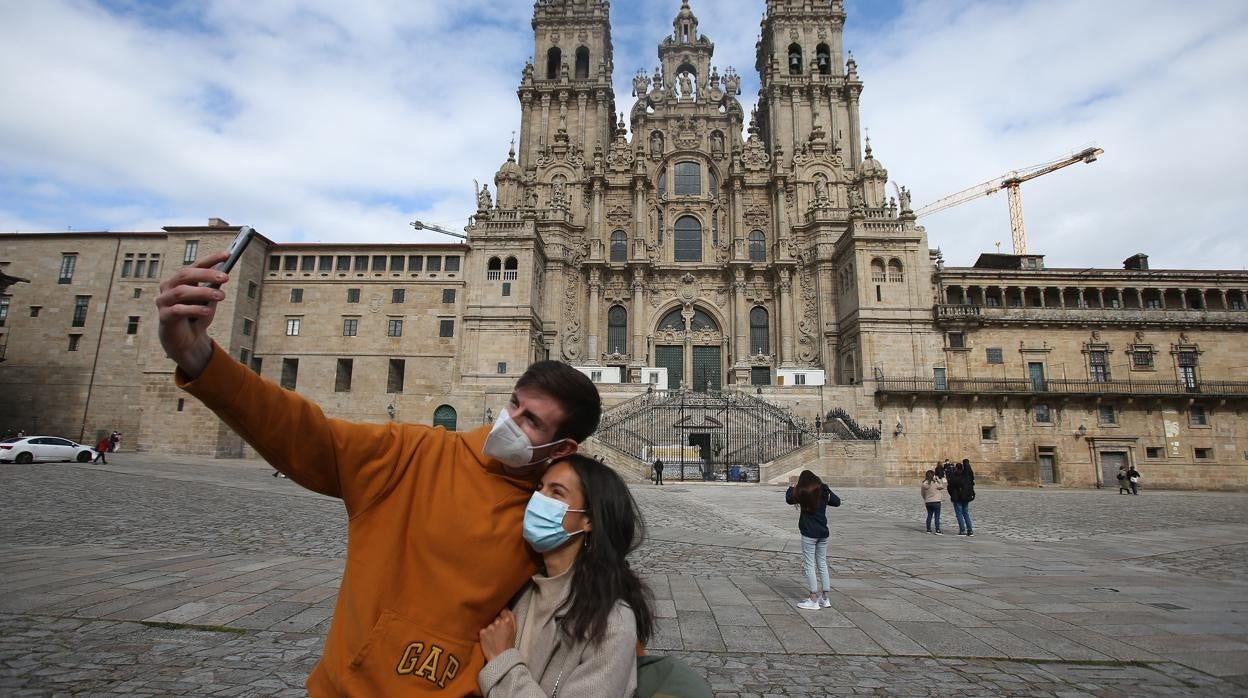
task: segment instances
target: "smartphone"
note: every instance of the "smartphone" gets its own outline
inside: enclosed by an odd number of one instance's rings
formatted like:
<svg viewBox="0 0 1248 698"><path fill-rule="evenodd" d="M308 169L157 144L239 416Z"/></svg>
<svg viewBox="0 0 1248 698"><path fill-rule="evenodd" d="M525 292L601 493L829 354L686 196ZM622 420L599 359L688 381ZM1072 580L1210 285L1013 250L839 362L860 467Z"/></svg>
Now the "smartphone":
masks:
<svg viewBox="0 0 1248 698"><path fill-rule="evenodd" d="M226 260L214 267L215 270L227 273L237 264L247 246L255 235L255 229L249 226L242 226L228 248L229 256ZM208 285L213 288L219 288L220 284L212 283Z"/></svg>

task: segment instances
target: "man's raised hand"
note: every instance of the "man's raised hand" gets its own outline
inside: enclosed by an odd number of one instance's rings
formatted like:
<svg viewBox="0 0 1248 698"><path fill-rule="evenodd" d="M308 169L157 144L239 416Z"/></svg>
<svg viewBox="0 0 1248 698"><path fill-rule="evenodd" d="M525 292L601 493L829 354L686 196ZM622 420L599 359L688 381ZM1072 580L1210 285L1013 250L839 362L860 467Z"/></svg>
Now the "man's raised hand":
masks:
<svg viewBox="0 0 1248 698"><path fill-rule="evenodd" d="M194 264L181 268L160 284L160 293L156 298L159 320L158 334L163 348L189 378L197 378L204 370L212 354L212 343L207 331L214 317L217 303L226 296L220 289L208 287L209 283L221 285L228 281L228 275L211 268L227 259L229 253L221 251L197 260Z"/></svg>

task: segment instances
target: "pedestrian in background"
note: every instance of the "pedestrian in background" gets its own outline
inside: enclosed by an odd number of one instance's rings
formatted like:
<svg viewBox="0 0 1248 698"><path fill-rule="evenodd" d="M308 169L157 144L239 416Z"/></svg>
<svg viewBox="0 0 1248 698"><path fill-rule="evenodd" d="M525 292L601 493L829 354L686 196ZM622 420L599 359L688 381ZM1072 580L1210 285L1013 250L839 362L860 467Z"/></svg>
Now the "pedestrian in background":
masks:
<svg viewBox="0 0 1248 698"><path fill-rule="evenodd" d="M1127 465L1121 465L1117 474L1117 478L1119 486L1119 495L1132 493L1128 486L1128 482Z"/></svg>
<svg viewBox="0 0 1248 698"><path fill-rule="evenodd" d="M830 589L830 579L826 555L829 533L826 516L826 506L840 507L841 499L810 470L802 470L796 485L789 487L786 493L786 503L800 505L799 530L801 534L804 568L810 593L808 598L797 604L800 609L815 610L832 606L828 597ZM819 582L822 582L822 594L820 594Z"/></svg>
<svg viewBox="0 0 1248 698"><path fill-rule="evenodd" d="M933 472L935 479L939 480L943 484L945 481L945 475L949 462L947 458L943 463L938 463Z"/></svg>
<svg viewBox="0 0 1248 698"><path fill-rule="evenodd" d="M1140 474L1133 465L1127 472L1127 478L1130 489L1132 495L1138 495L1138 486L1140 479Z"/></svg>
<svg viewBox="0 0 1248 698"><path fill-rule="evenodd" d="M105 453L110 449L110 441L108 437L101 437L95 446L96 454L95 458L92 461L92 463L100 463L107 464L105 457Z"/></svg>
<svg viewBox="0 0 1248 698"><path fill-rule="evenodd" d="M943 493L946 488L944 483L937 478L934 470L928 470L921 486L921 495L926 507L926 532L942 536L940 518ZM935 528L933 532L933 519L935 523Z"/></svg>
<svg viewBox="0 0 1248 698"><path fill-rule="evenodd" d="M653 464L653 480L655 485L663 485L663 471L664 465L661 459L656 458Z"/></svg>
<svg viewBox="0 0 1248 698"><path fill-rule="evenodd" d="M969 459L965 459L960 463L955 463L950 471L946 470L947 488L959 527L959 535L973 536L973 528L969 510L969 503L975 499L974 484L974 476Z"/></svg>

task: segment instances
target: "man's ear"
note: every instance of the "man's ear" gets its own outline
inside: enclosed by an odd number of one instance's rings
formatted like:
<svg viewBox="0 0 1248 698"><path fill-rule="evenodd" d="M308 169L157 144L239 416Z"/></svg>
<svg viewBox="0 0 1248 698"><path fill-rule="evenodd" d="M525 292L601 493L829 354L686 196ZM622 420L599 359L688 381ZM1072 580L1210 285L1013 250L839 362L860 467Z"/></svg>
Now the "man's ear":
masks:
<svg viewBox="0 0 1248 698"><path fill-rule="evenodd" d="M573 454L577 452L579 445L576 441L569 438L561 442L552 449L549 457L553 460L565 457Z"/></svg>

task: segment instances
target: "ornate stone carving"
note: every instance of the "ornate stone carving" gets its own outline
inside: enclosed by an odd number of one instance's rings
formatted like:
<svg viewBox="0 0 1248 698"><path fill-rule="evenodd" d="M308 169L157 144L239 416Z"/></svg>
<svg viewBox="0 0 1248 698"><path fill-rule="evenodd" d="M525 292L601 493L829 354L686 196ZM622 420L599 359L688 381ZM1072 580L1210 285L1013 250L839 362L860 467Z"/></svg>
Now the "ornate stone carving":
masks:
<svg viewBox="0 0 1248 698"><path fill-rule="evenodd" d="M818 331L818 314L814 278L813 274L807 273L800 276L802 289L803 313L798 327L800 335L798 341L797 360L808 365L818 365L819 361L818 343L817 339Z"/></svg>
<svg viewBox="0 0 1248 698"><path fill-rule="evenodd" d="M609 224L616 227L627 225L631 219L631 213L623 205L617 204L609 211L606 218Z"/></svg>
<svg viewBox="0 0 1248 698"><path fill-rule="evenodd" d="M562 350L564 358L570 362L578 361L582 354L582 340L580 334L581 325L578 311L580 291L579 286L579 275L574 268L566 273L563 316L564 328L562 339Z"/></svg>
<svg viewBox="0 0 1248 698"><path fill-rule="evenodd" d="M769 213L766 207L756 203L746 205L744 212L744 221L749 228L762 228L766 226L769 220Z"/></svg>

